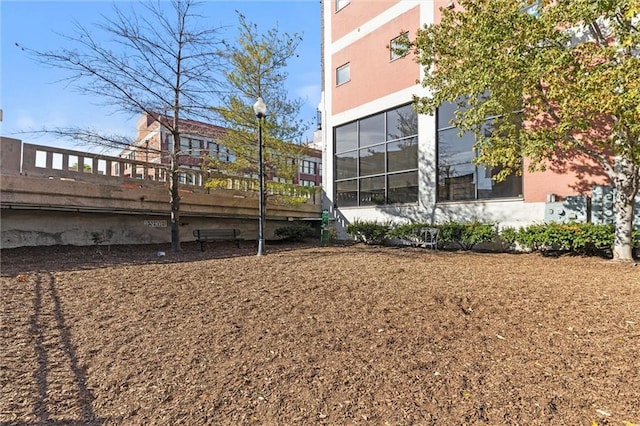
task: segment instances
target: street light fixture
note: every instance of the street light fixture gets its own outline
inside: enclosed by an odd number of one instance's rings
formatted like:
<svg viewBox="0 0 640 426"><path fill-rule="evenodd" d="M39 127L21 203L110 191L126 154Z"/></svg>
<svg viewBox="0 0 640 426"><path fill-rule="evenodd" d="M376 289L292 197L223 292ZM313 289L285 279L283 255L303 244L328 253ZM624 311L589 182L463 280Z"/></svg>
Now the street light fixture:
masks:
<svg viewBox="0 0 640 426"><path fill-rule="evenodd" d="M263 156L263 147L262 128L263 120L266 114L266 106L261 97L259 97L253 106L255 115L258 119L259 129L258 150L259 170L259 221L258 244L258 251L257 255L260 256L264 254L264 233L265 211L265 201L264 196L265 192L264 183Z"/></svg>

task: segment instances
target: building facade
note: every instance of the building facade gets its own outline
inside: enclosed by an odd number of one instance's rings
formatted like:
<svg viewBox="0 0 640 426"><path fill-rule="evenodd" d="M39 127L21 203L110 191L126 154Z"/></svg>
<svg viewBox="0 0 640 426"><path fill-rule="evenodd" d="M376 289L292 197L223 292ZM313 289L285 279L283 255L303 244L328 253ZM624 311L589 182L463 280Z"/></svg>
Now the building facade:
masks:
<svg viewBox="0 0 640 426"><path fill-rule="evenodd" d="M223 162L232 162L236 160L235 154L218 141L226 133L223 127L197 121L182 119L181 124L181 139L175 149L179 152L179 165L183 168L202 169L203 163L206 158L216 158ZM127 159L164 164L168 164L170 160L168 153L174 149L173 135L165 128L161 124L155 116L144 114L137 120L137 134L136 141L119 155ZM309 146L304 156L292 160L298 164L298 172L292 184L304 186L319 186L322 182L321 166L322 152ZM200 185L204 183L189 181L193 179L198 179L201 175L192 175L184 174L181 178L183 183ZM269 176L273 180L278 180L278 176ZM138 169L137 174L143 172Z"/></svg>
<svg viewBox="0 0 640 426"><path fill-rule="evenodd" d="M416 0L324 0L323 5L323 101L319 107L325 144L325 188L329 208L346 220L413 221L440 223L452 220L478 220L498 223L502 226L520 226L549 219L549 203L590 198L593 188L606 183L606 177L599 167L586 158L567 161L562 169L550 168L546 172L528 173L526 162L522 176L514 175L499 183L491 178L497 171L474 165L474 138L471 134L459 135L459 129L448 124L456 108L451 104L443 104L433 116L417 115L411 106L412 95L425 96L428 92L418 82L425 72L410 54L398 57L390 48L402 36L413 38L416 30L426 24L439 22L441 8L457 7L451 0L420 1ZM486 131L491 132L488 122Z"/></svg>

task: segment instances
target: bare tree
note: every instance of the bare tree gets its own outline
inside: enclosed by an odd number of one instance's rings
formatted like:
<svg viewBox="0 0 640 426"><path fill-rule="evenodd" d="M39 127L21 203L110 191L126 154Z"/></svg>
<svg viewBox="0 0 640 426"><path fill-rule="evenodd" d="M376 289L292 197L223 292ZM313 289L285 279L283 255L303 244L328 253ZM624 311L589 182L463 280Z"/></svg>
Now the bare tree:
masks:
<svg viewBox="0 0 640 426"><path fill-rule="evenodd" d="M198 26L200 16L193 11L199 3L194 0L172 0L171 2L151 1L139 4L140 8L125 10L114 6L114 16L105 18L91 31L82 25L76 24L73 35L62 35L66 46L56 50L42 51L17 45L40 63L70 72L65 81L73 85L79 92L99 99L103 105L113 107L116 111L136 115L145 113L155 118L173 136L167 152L163 152L167 159L171 212L171 245L173 252L181 249L179 228L180 224L179 165L181 156L187 154L180 149L182 119L211 120L211 107L216 101L220 87L218 78L223 64L221 28L208 28ZM106 135L91 129L74 127L70 128L42 129L42 131L98 147L124 149L133 142L119 136ZM110 41L106 43L95 34L105 34Z"/></svg>

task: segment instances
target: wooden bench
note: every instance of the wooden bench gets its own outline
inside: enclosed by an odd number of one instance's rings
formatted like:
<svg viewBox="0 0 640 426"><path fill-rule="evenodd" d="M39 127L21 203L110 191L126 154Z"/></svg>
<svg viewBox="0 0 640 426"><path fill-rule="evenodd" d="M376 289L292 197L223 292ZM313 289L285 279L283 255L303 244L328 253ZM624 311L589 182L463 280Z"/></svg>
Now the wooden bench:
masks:
<svg viewBox="0 0 640 426"><path fill-rule="evenodd" d="M197 229L193 231L194 238L195 236L197 242L201 243L201 251L205 251L205 245L207 242L211 242L234 241L237 247L240 248L240 237L239 239L240 231L237 229Z"/></svg>

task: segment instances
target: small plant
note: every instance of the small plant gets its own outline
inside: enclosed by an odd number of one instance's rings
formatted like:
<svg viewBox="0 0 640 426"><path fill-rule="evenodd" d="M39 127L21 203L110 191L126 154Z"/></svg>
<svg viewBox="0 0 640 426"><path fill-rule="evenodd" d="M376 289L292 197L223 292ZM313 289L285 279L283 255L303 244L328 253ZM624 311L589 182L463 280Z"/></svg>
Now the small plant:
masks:
<svg viewBox="0 0 640 426"><path fill-rule="evenodd" d="M326 230L329 235L329 241L336 241L338 238L338 231L336 227L334 226L330 226L326 228Z"/></svg>
<svg viewBox="0 0 640 426"><path fill-rule="evenodd" d="M411 223L405 223L394 227L387 232L388 237L393 237L401 239L410 240L424 228L435 228L436 226L429 224L417 222L413 222Z"/></svg>
<svg viewBox="0 0 640 426"><path fill-rule="evenodd" d="M384 223L380 223L376 221L361 221L357 220L347 225L347 233L354 236L358 240L368 244L383 244L389 236L387 235L391 228L391 224L388 222Z"/></svg>
<svg viewBox="0 0 640 426"><path fill-rule="evenodd" d="M103 245L104 243L108 243L108 250L110 253L110 242L114 232L110 229L98 232L97 231L91 232L91 238L97 249L100 254L99 246Z"/></svg>
<svg viewBox="0 0 640 426"><path fill-rule="evenodd" d="M316 233L312 227L306 224L297 224L281 227L276 229L274 233L275 236L284 240L288 241L297 242L301 242L308 238L314 237Z"/></svg>

